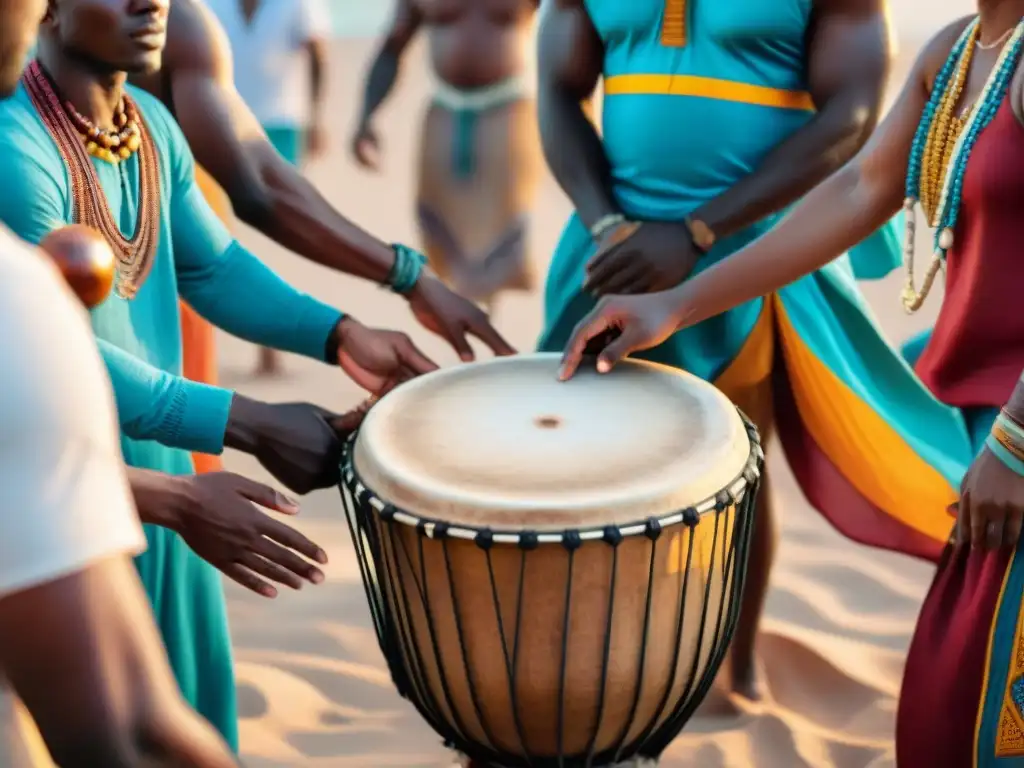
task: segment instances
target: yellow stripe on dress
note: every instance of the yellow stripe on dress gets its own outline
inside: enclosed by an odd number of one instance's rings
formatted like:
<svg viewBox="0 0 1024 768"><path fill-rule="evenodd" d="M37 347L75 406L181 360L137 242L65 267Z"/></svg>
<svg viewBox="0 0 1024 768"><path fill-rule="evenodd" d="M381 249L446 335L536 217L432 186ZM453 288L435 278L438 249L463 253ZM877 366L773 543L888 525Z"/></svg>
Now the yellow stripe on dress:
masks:
<svg viewBox="0 0 1024 768"><path fill-rule="evenodd" d="M809 92L779 89L727 80L688 75L644 74L613 75L605 80L603 89L606 96L617 95L657 95L688 96L777 108L814 111L814 104Z"/></svg>
<svg viewBox="0 0 1024 768"><path fill-rule="evenodd" d="M665 0L661 34L661 44L668 47L684 47L687 41L686 32L686 0Z"/></svg>
<svg viewBox="0 0 1024 768"><path fill-rule="evenodd" d="M782 348L797 408L808 432L822 452L858 491L876 507L907 526L943 544L947 543L953 523L946 510L958 497L958 493L937 470L920 457L887 422L821 361L798 335L777 295L773 299L778 337Z"/></svg>

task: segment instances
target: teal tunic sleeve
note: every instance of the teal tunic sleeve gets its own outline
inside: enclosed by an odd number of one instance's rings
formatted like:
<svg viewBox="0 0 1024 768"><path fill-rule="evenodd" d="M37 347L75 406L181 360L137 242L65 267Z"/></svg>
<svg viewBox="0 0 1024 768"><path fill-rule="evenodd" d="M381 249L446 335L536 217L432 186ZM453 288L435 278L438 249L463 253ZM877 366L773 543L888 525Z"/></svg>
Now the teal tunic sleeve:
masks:
<svg viewBox="0 0 1024 768"><path fill-rule="evenodd" d="M112 382L122 433L134 439L155 441L169 447L210 454L221 454L224 448L224 437L233 396L232 391L192 381L170 374L151 366L112 344L99 339L98 344Z"/></svg>
<svg viewBox="0 0 1024 768"><path fill-rule="evenodd" d="M233 393L227 390L196 383L154 368L113 345L100 340L99 346L113 385L121 430L131 438L155 441L170 447L215 454L221 452ZM32 133L33 122L22 122L25 129L0 133L0 218L16 235L36 245L50 232L69 223L71 214L63 165L49 137ZM0 130L6 122L14 104L5 104L0 109Z"/></svg>
<svg viewBox="0 0 1024 768"><path fill-rule="evenodd" d="M292 287L233 238L206 201L196 182L194 159L177 124L168 116L158 124L167 130L172 164L171 221L177 277L180 294L199 314L228 333L259 345L292 352L323 361L328 337L341 318L341 312Z"/></svg>

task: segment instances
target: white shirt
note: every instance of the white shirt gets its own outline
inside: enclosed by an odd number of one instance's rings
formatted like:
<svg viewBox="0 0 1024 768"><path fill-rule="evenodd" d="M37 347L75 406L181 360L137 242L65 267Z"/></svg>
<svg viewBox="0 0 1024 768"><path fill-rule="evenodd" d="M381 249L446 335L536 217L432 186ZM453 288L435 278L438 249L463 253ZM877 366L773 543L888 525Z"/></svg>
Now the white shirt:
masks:
<svg viewBox="0 0 1024 768"><path fill-rule="evenodd" d="M265 128L281 128L304 129L310 125L311 84L309 55L306 49L308 43L330 37L331 25L328 11L322 0L260 0L253 18L247 22L242 10L242 0L206 0L207 5L219 19L230 41L234 60L234 81L238 92Z"/></svg>
<svg viewBox="0 0 1024 768"><path fill-rule="evenodd" d="M45 254L25 245L0 226L0 602L7 595L74 573L110 556L137 554L145 548L145 538L130 494L122 458L112 390L84 310ZM15 768L40 765L29 756L34 735L26 732L10 692L5 690L0 677L0 765ZM0 631L18 631L1 625Z"/></svg>

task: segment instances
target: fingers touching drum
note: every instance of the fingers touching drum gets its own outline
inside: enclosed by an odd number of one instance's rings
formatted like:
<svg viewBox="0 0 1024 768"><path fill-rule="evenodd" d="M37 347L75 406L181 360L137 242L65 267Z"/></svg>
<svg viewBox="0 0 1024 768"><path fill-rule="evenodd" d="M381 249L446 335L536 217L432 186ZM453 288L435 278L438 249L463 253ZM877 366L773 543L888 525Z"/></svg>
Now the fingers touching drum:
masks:
<svg viewBox="0 0 1024 768"><path fill-rule="evenodd" d="M680 730L707 692L723 658L737 620L758 480L764 460L756 430L721 393L706 383L674 369L630 360L607 376L586 372L566 383L557 382L558 355L537 354L464 365L420 377L382 398L349 442L342 470L342 492L379 641L398 689L452 748L488 766L612 766L638 758L656 759Z"/></svg>

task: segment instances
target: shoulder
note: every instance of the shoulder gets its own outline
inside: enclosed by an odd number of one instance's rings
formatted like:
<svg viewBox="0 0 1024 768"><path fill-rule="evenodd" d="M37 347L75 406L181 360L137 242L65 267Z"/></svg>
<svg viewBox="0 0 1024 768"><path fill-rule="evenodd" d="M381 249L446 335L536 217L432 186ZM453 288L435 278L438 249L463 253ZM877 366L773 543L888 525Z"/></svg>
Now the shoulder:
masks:
<svg viewBox="0 0 1024 768"><path fill-rule="evenodd" d="M223 26L217 14L217 5L205 3L198 0L175 0L169 12L167 39L163 60L165 67L169 68L172 77L176 72L201 70L214 74L216 69L212 64L216 56L223 55L224 51L230 52L230 44Z"/></svg>
<svg viewBox="0 0 1024 768"><path fill-rule="evenodd" d="M19 85L16 91L11 97L0 101L0 161L5 169L19 164L23 161L31 161L51 171L61 169L62 163L58 148L23 86Z"/></svg>
<svg viewBox="0 0 1024 768"><path fill-rule="evenodd" d="M914 67L915 75L920 78L927 92L930 93L936 77L948 58L957 41L974 19L974 14L962 17L947 25L929 40L919 54Z"/></svg>

